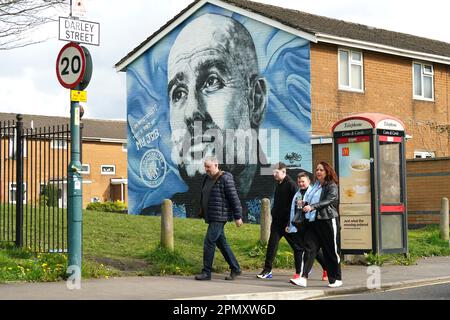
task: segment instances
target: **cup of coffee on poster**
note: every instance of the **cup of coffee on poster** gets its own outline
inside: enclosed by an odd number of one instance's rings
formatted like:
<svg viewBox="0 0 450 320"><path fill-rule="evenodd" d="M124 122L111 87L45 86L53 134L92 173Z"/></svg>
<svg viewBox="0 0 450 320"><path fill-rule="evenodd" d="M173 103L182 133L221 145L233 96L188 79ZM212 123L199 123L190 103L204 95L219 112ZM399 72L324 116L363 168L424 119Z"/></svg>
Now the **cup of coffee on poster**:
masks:
<svg viewBox="0 0 450 320"><path fill-rule="evenodd" d="M353 183L354 187L354 191L358 194L367 194L370 189L370 159L356 159L351 161L351 176Z"/></svg>

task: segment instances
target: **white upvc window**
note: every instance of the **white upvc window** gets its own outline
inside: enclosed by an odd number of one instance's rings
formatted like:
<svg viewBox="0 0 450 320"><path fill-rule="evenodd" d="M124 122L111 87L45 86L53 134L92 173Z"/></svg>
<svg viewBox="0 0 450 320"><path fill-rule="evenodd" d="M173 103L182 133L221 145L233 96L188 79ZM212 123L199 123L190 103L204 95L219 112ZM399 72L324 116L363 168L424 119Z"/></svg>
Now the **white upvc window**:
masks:
<svg viewBox="0 0 450 320"><path fill-rule="evenodd" d="M414 158L431 158L435 158L435 152L431 151L414 151Z"/></svg>
<svg viewBox="0 0 450 320"><path fill-rule="evenodd" d="M339 90L346 90L360 92L364 92L363 85L363 55L362 51L355 50L351 49L346 49L338 48L338 66Z"/></svg>
<svg viewBox="0 0 450 320"><path fill-rule="evenodd" d="M101 165L101 174L104 175L115 175L115 165Z"/></svg>
<svg viewBox="0 0 450 320"><path fill-rule="evenodd" d="M84 175L89 175L90 173L90 165L88 164L82 164L82 170L79 172Z"/></svg>
<svg viewBox="0 0 450 320"><path fill-rule="evenodd" d="M413 95L414 99L433 101L434 99L434 70L432 64L428 64L417 62L413 62Z"/></svg>
<svg viewBox="0 0 450 320"><path fill-rule="evenodd" d="M10 137L9 140L9 158L15 160L16 158L17 149L16 142L16 138L14 137ZM23 157L27 157L27 141L25 138L22 140L23 150Z"/></svg>
<svg viewBox="0 0 450 320"><path fill-rule="evenodd" d="M67 145L67 140L56 140L56 139L51 141L51 148L54 149L60 149L62 150L67 149L68 143Z"/></svg>
<svg viewBox="0 0 450 320"><path fill-rule="evenodd" d="M15 183L10 183L9 186L9 202L13 204L16 204L16 196L17 184ZM25 205L27 200L26 189L26 184L24 181L23 186L23 202Z"/></svg>

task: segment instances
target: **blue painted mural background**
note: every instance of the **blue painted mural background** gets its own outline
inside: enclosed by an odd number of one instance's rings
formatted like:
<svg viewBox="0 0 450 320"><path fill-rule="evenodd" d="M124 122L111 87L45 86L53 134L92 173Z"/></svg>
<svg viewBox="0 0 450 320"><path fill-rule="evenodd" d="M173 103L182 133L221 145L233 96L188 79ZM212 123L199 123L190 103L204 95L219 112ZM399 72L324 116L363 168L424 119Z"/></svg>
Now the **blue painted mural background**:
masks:
<svg viewBox="0 0 450 320"><path fill-rule="evenodd" d="M171 198L174 194L186 192L188 188L179 175L177 165L171 158L172 145L169 118L169 105L167 89L167 58L171 47L176 37L185 25L197 17L206 13L214 13L231 17L244 25L251 35L255 43L260 72L267 80L269 89L268 103L264 121L260 128L269 129L279 129L280 144L279 151L279 160L311 172L312 160L310 140L311 136L310 67L310 47L308 41L265 24L215 6L208 3L128 66L127 73L128 160L129 214L140 214L142 209L161 203L162 199ZM243 205L248 205L247 209L255 221L259 221L258 211L260 199L242 199ZM177 204L174 211L176 216L183 216L184 204ZM295 157L285 157L295 151ZM274 186L267 186L271 191ZM151 169L143 168L150 165Z"/></svg>

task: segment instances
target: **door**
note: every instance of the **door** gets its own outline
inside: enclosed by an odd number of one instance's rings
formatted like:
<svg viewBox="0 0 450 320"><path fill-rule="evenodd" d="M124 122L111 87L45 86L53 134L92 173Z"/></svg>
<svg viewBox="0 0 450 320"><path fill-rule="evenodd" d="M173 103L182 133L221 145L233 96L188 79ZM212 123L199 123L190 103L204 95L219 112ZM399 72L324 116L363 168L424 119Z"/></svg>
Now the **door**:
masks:
<svg viewBox="0 0 450 320"><path fill-rule="evenodd" d="M407 253L407 248L406 192L404 152L403 141L403 137L379 136L378 161L379 193L379 227L380 251L383 253Z"/></svg>

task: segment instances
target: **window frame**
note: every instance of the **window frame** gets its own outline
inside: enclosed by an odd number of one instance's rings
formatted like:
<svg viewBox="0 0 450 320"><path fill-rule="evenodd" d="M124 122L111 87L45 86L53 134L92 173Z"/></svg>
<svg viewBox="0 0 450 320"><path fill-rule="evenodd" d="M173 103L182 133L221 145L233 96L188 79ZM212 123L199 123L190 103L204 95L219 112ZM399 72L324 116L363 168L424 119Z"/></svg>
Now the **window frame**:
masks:
<svg viewBox="0 0 450 320"><path fill-rule="evenodd" d="M67 150L68 146L68 141L64 139L52 139L51 142L50 147L51 145L51 149L63 150ZM63 144L62 146L58 143L61 141L63 142ZM59 141L56 146L55 145L55 141Z"/></svg>
<svg viewBox="0 0 450 320"><path fill-rule="evenodd" d="M83 163L82 166L81 164L82 170L79 172L84 175L89 175L91 171L91 167L90 164ZM83 170L83 166L87 166L87 170L85 171Z"/></svg>
<svg viewBox="0 0 450 320"><path fill-rule="evenodd" d="M364 62L363 51L354 49L346 48L338 48L338 86L339 90L355 92L360 93L364 93L365 88L364 83ZM348 70L347 68L348 76L348 80L349 86L341 84L341 63L340 52L342 51L346 52L348 56ZM352 65L356 65L361 67L361 88L352 88ZM359 53L361 57L361 61L352 60L352 53Z"/></svg>
<svg viewBox="0 0 450 320"><path fill-rule="evenodd" d="M115 175L116 173L116 166L114 165L101 165L101 175ZM114 169L114 171L112 172L103 172L103 168L106 167L113 167Z"/></svg>
<svg viewBox="0 0 450 320"><path fill-rule="evenodd" d="M12 160L17 160L17 153L16 136L16 132L15 135L13 137L9 137L8 146L9 144L8 158ZM27 139L25 138L23 138L22 143L23 149L23 153L22 155L25 159L27 156Z"/></svg>
<svg viewBox="0 0 450 320"><path fill-rule="evenodd" d="M413 99L418 100L426 101L430 101L434 102L434 67L433 63L429 63L417 61L413 61L412 64L412 81L413 85L412 87L413 95ZM415 71L414 66L416 65L420 65L420 69L421 69L420 73L421 85L421 95L416 95L415 90L416 81L415 78ZM425 97L424 86L424 77L431 77L431 98L429 98ZM425 69L426 66L431 68L431 72L426 72Z"/></svg>
<svg viewBox="0 0 450 320"><path fill-rule="evenodd" d="M9 190L8 188L9 193L8 198L10 204L17 204L17 200L13 200L12 192L13 193L15 193L17 189L17 182L10 182L8 185ZM23 204L26 204L27 202L27 183L25 182L23 182L23 186L24 190L23 195ZM14 189L13 187L14 184Z"/></svg>

